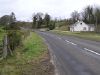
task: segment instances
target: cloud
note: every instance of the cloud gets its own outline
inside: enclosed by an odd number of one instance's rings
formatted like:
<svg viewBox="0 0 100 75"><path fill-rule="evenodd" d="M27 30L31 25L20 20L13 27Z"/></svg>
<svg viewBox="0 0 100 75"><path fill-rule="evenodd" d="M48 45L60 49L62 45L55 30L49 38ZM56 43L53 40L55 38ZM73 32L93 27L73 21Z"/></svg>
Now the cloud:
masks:
<svg viewBox="0 0 100 75"><path fill-rule="evenodd" d="M88 5L95 5L93 4L98 5L100 5L100 0L0 0L0 16L7 14L10 14L12 11L15 12L16 16L18 20L31 20L31 17L34 12L39 12L48 13L52 16L54 17L58 17L65 18L70 17L71 12L73 12L75 10L79 11L79 12L83 10L83 8L87 6Z"/></svg>

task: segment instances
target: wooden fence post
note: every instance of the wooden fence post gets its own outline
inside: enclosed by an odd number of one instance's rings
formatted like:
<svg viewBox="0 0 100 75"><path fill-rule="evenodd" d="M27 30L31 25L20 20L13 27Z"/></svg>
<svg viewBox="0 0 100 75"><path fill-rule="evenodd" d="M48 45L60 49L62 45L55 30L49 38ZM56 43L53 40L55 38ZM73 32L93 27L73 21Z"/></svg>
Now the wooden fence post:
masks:
<svg viewBox="0 0 100 75"><path fill-rule="evenodd" d="M3 58L6 58L8 53L8 40L7 35L4 36L3 45Z"/></svg>

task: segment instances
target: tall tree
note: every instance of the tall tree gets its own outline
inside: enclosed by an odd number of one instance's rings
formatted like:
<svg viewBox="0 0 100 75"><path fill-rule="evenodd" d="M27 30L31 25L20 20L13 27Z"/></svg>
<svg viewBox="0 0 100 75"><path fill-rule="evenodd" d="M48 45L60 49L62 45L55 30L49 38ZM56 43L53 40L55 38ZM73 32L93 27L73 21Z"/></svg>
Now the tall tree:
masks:
<svg viewBox="0 0 100 75"><path fill-rule="evenodd" d="M93 7L91 6L87 6L89 7L86 7L83 13L83 18L86 22L91 24L94 23L95 19L94 21L95 17L94 19Z"/></svg>
<svg viewBox="0 0 100 75"><path fill-rule="evenodd" d="M100 32L100 8L96 7L98 8L95 8L95 20L96 32Z"/></svg>
<svg viewBox="0 0 100 75"><path fill-rule="evenodd" d="M43 20L41 16L40 15L38 22L38 28L41 28L43 23Z"/></svg>
<svg viewBox="0 0 100 75"><path fill-rule="evenodd" d="M13 11L10 16L10 23L12 23L16 21L15 13Z"/></svg>
<svg viewBox="0 0 100 75"><path fill-rule="evenodd" d="M95 11L95 22L98 24L100 24L100 8L96 8Z"/></svg>
<svg viewBox="0 0 100 75"><path fill-rule="evenodd" d="M42 17L43 19L43 13L42 13L38 12L40 13L34 14L33 19L33 27L36 28L41 28L43 22Z"/></svg>
<svg viewBox="0 0 100 75"><path fill-rule="evenodd" d="M36 28L37 26L36 27L37 22L37 18L35 14L34 14L32 19L33 21L33 23L32 28Z"/></svg>
<svg viewBox="0 0 100 75"><path fill-rule="evenodd" d="M14 12L13 12L10 14L9 23L7 26L7 29L12 29L10 30L14 29L12 30L19 29L17 25L16 24L16 18Z"/></svg>
<svg viewBox="0 0 100 75"><path fill-rule="evenodd" d="M49 14L45 14L44 21L44 25L45 23L46 27L49 27L50 22L51 18Z"/></svg>
<svg viewBox="0 0 100 75"><path fill-rule="evenodd" d="M85 11L81 13L82 19L85 23L88 23L88 15L86 11Z"/></svg>
<svg viewBox="0 0 100 75"><path fill-rule="evenodd" d="M77 20L79 20L80 15L77 11L73 11L75 12L72 12L71 17L74 24Z"/></svg>
<svg viewBox="0 0 100 75"><path fill-rule="evenodd" d="M5 26L6 25L10 24L9 23L10 16L9 15L5 15L1 17L0 20L0 24Z"/></svg>
<svg viewBox="0 0 100 75"><path fill-rule="evenodd" d="M43 13L40 12L36 14L37 18L37 28L41 28L43 21L42 23L42 19Z"/></svg>
<svg viewBox="0 0 100 75"><path fill-rule="evenodd" d="M5 25L9 25L17 20L16 19L16 18L14 13L12 11L11 15L5 15L0 18L0 24Z"/></svg>

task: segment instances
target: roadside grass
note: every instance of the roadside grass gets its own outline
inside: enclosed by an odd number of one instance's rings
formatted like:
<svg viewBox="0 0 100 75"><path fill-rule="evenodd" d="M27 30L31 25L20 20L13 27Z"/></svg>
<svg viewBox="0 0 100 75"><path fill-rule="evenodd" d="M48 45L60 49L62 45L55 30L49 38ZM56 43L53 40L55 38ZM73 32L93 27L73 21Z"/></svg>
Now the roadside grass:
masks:
<svg viewBox="0 0 100 75"><path fill-rule="evenodd" d="M92 32L76 32L64 31L57 30L53 30L52 32L62 35L74 36L77 37L81 38L86 39L97 41L100 41L100 33Z"/></svg>
<svg viewBox="0 0 100 75"><path fill-rule="evenodd" d="M4 31L1 26L0 29L0 44L1 46L4 35L5 32Z"/></svg>
<svg viewBox="0 0 100 75"><path fill-rule="evenodd" d="M29 36L21 42L24 43L21 45L23 46L21 46L15 50L14 55L12 57L10 56L6 59L4 59L4 60L0 62L0 75L39 75L37 74L36 73L37 71L39 68L39 66L37 70L36 67L40 60L41 59L48 53L47 50L47 48L43 41L43 40L40 36L33 32L31 32L30 35L31 36ZM35 70L36 72L34 72Z"/></svg>

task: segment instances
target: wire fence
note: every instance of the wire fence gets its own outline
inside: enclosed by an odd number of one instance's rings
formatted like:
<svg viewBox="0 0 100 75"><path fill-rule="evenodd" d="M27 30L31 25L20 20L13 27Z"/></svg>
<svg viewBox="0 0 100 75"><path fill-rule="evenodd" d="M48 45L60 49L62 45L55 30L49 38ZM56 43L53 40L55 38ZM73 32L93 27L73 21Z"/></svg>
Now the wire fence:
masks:
<svg viewBox="0 0 100 75"><path fill-rule="evenodd" d="M12 51L19 45L20 45L21 41L25 39L26 37L30 35L30 30L7 30L2 33L4 33L2 37L4 38L0 39L0 60L2 60L2 59L7 57L9 54L12 55Z"/></svg>
<svg viewBox="0 0 100 75"><path fill-rule="evenodd" d="M0 58L2 58L3 50L2 52L3 48L3 42L4 41L0 40Z"/></svg>

